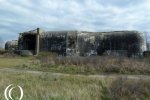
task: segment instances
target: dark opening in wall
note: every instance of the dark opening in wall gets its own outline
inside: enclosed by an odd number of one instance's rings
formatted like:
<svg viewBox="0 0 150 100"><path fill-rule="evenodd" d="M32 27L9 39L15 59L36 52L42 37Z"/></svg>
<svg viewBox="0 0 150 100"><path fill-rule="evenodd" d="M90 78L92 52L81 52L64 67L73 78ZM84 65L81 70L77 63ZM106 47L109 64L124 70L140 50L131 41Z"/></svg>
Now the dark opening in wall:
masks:
<svg viewBox="0 0 150 100"><path fill-rule="evenodd" d="M24 50L31 50L35 51L36 47L36 35L28 34L29 35L25 35L23 38L24 43L23 41L24 45L23 43L24 46Z"/></svg>

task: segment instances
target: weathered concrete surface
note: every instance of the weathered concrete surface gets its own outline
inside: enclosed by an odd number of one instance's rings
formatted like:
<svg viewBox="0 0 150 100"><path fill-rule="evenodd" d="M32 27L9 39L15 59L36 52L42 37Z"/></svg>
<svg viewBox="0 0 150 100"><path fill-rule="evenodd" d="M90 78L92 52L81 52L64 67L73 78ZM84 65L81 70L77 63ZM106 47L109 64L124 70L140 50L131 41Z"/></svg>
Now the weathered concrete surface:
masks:
<svg viewBox="0 0 150 100"><path fill-rule="evenodd" d="M5 45L5 50L7 50L12 51L17 49L18 47L18 41L17 40L13 40L11 41L7 41Z"/></svg>
<svg viewBox="0 0 150 100"><path fill-rule="evenodd" d="M29 50L34 51L34 53L35 55L39 53L40 52L54 52L60 54L58 55L71 56L76 56L74 55L83 56L88 56L110 54L121 56L121 55L128 56L141 56L147 49L146 41L144 33L143 33L136 31L122 31L102 32L97 32L77 31L43 31L42 29L38 28L36 29L31 31L25 32L20 34L18 41L18 49L21 50Z"/></svg>

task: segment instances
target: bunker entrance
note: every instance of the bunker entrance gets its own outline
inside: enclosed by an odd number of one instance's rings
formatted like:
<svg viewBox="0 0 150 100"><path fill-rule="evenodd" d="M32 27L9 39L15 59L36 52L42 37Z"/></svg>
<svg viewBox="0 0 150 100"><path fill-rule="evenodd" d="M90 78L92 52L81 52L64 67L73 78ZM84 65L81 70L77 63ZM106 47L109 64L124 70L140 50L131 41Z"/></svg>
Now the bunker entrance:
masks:
<svg viewBox="0 0 150 100"><path fill-rule="evenodd" d="M35 52L36 46L36 35L28 34L29 35L25 35L23 41L24 39L24 49L26 50L30 50L34 52Z"/></svg>

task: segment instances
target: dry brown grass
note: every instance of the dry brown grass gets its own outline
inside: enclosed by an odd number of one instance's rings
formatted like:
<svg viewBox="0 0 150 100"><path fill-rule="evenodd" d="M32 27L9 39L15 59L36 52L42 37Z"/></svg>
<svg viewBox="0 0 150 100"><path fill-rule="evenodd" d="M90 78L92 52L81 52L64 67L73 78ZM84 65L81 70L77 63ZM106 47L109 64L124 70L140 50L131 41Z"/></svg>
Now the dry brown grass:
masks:
<svg viewBox="0 0 150 100"><path fill-rule="evenodd" d="M150 80L133 80L125 78L120 78L118 79L113 82L112 82L110 86L106 86L105 84L105 87L102 83L101 87L102 85L102 99L107 100L149 100L150 98Z"/></svg>
<svg viewBox="0 0 150 100"><path fill-rule="evenodd" d="M149 58L144 58L146 59L141 58L137 58L135 59L131 58L127 58L107 57L49 57L51 56L43 57L45 56L38 58L40 60L40 64L41 68L50 68L48 69L55 68L61 68L57 66L61 66L62 69L61 70L69 69L69 68L74 70L78 69L78 70L80 74L80 72L79 70L82 70L82 72L106 73L111 73L128 74L150 74L150 67Z"/></svg>
<svg viewBox="0 0 150 100"><path fill-rule="evenodd" d="M102 80L94 78L84 77L66 76L62 76L43 74L35 74L37 75L26 73L14 73L8 72L10 73L5 72L1 72L0 75L0 100L5 100L4 95L5 94L3 94L6 87L11 84L18 85L19 85L23 88L24 92L24 95L23 100L97 100L95 99L101 100L100 96L100 92L101 88L99 85L99 82L100 84ZM17 93L16 93L12 96L16 97ZM13 94L15 90L14 88L13 92ZM14 98L14 100L18 100L16 99Z"/></svg>
<svg viewBox="0 0 150 100"><path fill-rule="evenodd" d="M39 74L20 72L1 72L0 75L0 100L5 100L4 95L4 91L7 86L11 84L18 85L22 87L24 91L24 95L23 100L149 100L150 98L150 80L145 80L121 78L115 80L108 77L103 79L98 77L96 78L84 76L75 76L71 75L67 76L55 75L48 73ZM17 94L18 96L18 92L15 92L15 88L13 91L13 95L15 98Z"/></svg>

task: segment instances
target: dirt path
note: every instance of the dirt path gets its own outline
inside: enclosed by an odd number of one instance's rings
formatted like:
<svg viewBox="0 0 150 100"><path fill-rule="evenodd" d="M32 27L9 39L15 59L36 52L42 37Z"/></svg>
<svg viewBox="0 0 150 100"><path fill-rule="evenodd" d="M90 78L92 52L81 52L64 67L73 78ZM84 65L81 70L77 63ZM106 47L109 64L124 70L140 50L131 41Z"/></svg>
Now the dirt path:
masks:
<svg viewBox="0 0 150 100"><path fill-rule="evenodd" d="M2 68L4 69L0 69L0 72L6 72L19 73L23 73L36 74L40 75L45 74L49 75L50 77L50 75L63 76L69 76L84 77L99 78L109 78L113 79L121 77L123 78L134 79L141 80L139 79L144 80L150 80L150 76L148 75L117 75L113 74L105 75L85 75L75 74L77 75L71 74L58 73L48 72L39 71L25 70L18 69L6 68Z"/></svg>

